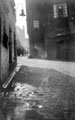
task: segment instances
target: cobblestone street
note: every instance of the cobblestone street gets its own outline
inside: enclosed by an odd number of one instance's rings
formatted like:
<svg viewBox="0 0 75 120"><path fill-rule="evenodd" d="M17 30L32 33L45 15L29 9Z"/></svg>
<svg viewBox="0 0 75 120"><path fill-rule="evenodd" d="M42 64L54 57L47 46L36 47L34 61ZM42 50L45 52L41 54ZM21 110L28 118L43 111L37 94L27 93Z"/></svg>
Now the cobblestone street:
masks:
<svg viewBox="0 0 75 120"><path fill-rule="evenodd" d="M18 68L20 65L20 68L13 79L12 89L9 88L4 92L1 93L0 102L0 120L75 120L75 78L74 76L70 76L61 72L60 72L53 68L49 69L49 68L47 69L43 63L43 65L43 67L42 67L38 67L36 63L36 65L35 67L31 65L24 65L27 63L23 63L28 59L21 58L22 60L22 62L19 58L18 63ZM39 60L34 60L35 61L34 64L38 61L39 62ZM40 66L43 62L43 59L41 64L41 62L40 61Z"/></svg>

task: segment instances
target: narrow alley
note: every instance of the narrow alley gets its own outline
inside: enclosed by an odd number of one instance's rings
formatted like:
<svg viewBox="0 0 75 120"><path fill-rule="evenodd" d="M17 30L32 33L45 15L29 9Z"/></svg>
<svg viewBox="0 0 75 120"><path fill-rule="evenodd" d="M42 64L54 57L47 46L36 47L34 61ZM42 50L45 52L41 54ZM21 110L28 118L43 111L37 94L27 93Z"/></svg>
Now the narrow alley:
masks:
<svg viewBox="0 0 75 120"><path fill-rule="evenodd" d="M0 120L75 120L75 1L73 0L0 0Z"/></svg>
<svg viewBox="0 0 75 120"><path fill-rule="evenodd" d="M66 75L64 72L62 67L66 68L65 63L66 62L61 62L55 61L57 62L52 61L35 59L29 59L25 57L18 57L18 63L17 68L18 70L15 76L12 81L13 81L11 85L13 87L9 87L4 91L6 92L1 92L0 97L0 120L74 120L75 118L75 76L73 76L74 69L70 69L72 70L71 72L72 76L69 75L70 73L69 69L65 70L66 71ZM61 63L61 70L63 72L59 72L59 70L55 70L59 68ZM72 68L72 64L75 66L75 63L71 63L68 64L71 65ZM57 67L55 69L54 67L54 63L55 63ZM48 68L45 66L49 66ZM27 64L28 62L28 66ZM53 66L52 64L53 62ZM59 63L59 67L58 64ZM51 67L50 65L51 63Z"/></svg>

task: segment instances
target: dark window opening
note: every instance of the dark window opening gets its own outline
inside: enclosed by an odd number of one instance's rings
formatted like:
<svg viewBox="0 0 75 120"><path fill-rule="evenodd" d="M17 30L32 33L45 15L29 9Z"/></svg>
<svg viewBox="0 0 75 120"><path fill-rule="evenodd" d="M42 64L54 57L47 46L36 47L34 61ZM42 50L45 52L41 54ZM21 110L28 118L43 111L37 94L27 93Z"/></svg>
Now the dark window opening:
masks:
<svg viewBox="0 0 75 120"><path fill-rule="evenodd" d="M14 32L14 59L16 59L16 36Z"/></svg>
<svg viewBox="0 0 75 120"><path fill-rule="evenodd" d="M3 45L7 50L8 48L8 36L4 28L3 40Z"/></svg>
<svg viewBox="0 0 75 120"><path fill-rule="evenodd" d="M10 27L9 29L9 62L11 65L12 61L12 32Z"/></svg>
<svg viewBox="0 0 75 120"><path fill-rule="evenodd" d="M1 43L1 16L0 18L0 45Z"/></svg>

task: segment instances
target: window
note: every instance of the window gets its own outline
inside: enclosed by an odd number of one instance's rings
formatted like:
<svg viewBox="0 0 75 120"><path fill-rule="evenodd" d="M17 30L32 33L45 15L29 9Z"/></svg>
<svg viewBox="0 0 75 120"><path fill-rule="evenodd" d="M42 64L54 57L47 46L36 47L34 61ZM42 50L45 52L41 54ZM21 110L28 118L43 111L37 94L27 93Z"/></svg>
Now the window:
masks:
<svg viewBox="0 0 75 120"><path fill-rule="evenodd" d="M63 17L67 17L68 16L67 9L67 4L65 3L61 4L54 4L53 6L54 18Z"/></svg>
<svg viewBox="0 0 75 120"><path fill-rule="evenodd" d="M34 20L33 23L34 29L40 28L39 27L39 20Z"/></svg>
<svg viewBox="0 0 75 120"><path fill-rule="evenodd" d="M8 36L4 27L3 39L3 45L7 50L8 46Z"/></svg>
<svg viewBox="0 0 75 120"><path fill-rule="evenodd" d="M57 18L58 16L57 5L55 5L53 6L54 12L54 18Z"/></svg>

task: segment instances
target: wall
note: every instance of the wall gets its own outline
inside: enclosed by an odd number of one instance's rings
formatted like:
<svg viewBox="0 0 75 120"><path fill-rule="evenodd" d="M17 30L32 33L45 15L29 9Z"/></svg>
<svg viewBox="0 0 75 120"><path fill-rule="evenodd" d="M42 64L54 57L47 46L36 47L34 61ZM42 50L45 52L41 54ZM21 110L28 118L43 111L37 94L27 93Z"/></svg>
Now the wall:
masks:
<svg viewBox="0 0 75 120"><path fill-rule="evenodd" d="M69 1L63 0L35 0L26 0L26 4L27 20L27 25L29 37L30 52L30 56L33 57L40 57L41 59L42 53L44 59L57 60L74 61L75 61L75 2L70 0ZM35 26L36 23L36 28ZM41 50L40 48L41 46ZM42 52L43 50L43 53Z"/></svg>
<svg viewBox="0 0 75 120"><path fill-rule="evenodd" d="M16 52L14 49L15 48L14 45L14 33L16 36L15 24L16 20L16 16L14 6L15 5L14 0L1 0L0 3L0 9L1 7L0 11L1 15L0 13L1 21L1 27L0 25L1 31L1 39L0 37L1 41L1 45L0 43L1 46L0 53L1 51L0 56L1 54L0 59L0 71L1 69L0 76L1 76L0 79L2 83L6 81L7 78L15 67L16 66L16 62L14 50ZM9 47L10 49L10 44L11 46L11 51L10 51ZM11 31L11 36L10 33L10 29ZM10 57L11 52L12 54ZM14 68L13 66L14 64Z"/></svg>
<svg viewBox="0 0 75 120"><path fill-rule="evenodd" d="M20 44L17 44L19 48L20 47L22 46L23 47L24 47L25 41L25 36L24 27L22 30L20 27L16 26L16 30L19 42L18 40L17 42L21 44L21 46L18 45Z"/></svg>

